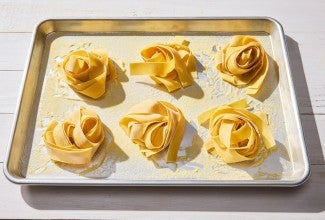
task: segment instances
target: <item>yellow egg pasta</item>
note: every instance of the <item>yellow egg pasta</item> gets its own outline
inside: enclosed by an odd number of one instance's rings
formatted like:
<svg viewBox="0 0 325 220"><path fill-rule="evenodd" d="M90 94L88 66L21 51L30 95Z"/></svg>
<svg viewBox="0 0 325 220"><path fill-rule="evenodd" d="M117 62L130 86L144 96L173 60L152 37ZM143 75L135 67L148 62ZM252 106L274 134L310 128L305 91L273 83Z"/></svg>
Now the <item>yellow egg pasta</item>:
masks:
<svg viewBox="0 0 325 220"><path fill-rule="evenodd" d="M145 63L130 63L130 71L131 75L149 75L153 81L166 87L169 92L172 92L182 87L186 87L191 85L194 83L193 76L196 77L197 74L196 69L196 63L195 58L190 50L187 46L189 42L184 40L181 38L177 38L174 42L170 44L160 44L152 45L146 48L141 51L141 56Z"/></svg>
<svg viewBox="0 0 325 220"><path fill-rule="evenodd" d="M209 120L209 130L211 137L204 145L208 152L215 156L220 157L227 163L235 163L245 161L254 160L260 151L261 147L261 139L268 150L275 146L275 142L271 133L268 127L267 116L265 112L255 113L255 114L247 110L248 105L245 99L243 99L236 102L211 109L201 114L198 118L198 123L202 124Z"/></svg>
<svg viewBox="0 0 325 220"><path fill-rule="evenodd" d="M77 92L92 98L96 99L100 97L105 93L106 89L106 84L107 80L115 78L116 74L115 67L112 61L108 56L106 52L102 50L94 50L89 52L85 50L78 50L74 51L67 55L61 65L64 76L67 83L71 86L73 90Z"/></svg>
<svg viewBox="0 0 325 220"><path fill-rule="evenodd" d="M94 154L105 138L103 125L98 115L94 111L81 107L78 110L74 111L68 119L61 123L56 121L51 122L43 135L44 141L51 159L57 161L69 164L88 164L91 160Z"/></svg>
<svg viewBox="0 0 325 220"><path fill-rule="evenodd" d="M185 125L185 118L180 110L168 102L160 101L147 100L133 106L129 111L120 121L120 126L133 142L140 146L140 151L148 158L156 154L161 153L167 149L167 162L176 162L178 150L183 136Z"/></svg>
<svg viewBox="0 0 325 220"><path fill-rule="evenodd" d="M221 51L219 51L216 57L217 67L222 78L224 80L240 88L246 86L247 86L246 94L253 95L257 94L260 89L268 71L269 63L267 54L261 44L255 39L249 36L234 36L230 43L224 47Z"/></svg>

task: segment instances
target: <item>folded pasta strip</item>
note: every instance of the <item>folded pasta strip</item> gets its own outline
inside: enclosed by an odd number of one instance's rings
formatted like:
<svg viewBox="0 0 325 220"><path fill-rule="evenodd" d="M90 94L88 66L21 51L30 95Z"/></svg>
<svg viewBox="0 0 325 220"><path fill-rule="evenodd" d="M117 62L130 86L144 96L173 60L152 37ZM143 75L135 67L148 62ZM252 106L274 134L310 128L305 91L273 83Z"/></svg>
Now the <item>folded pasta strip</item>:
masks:
<svg viewBox="0 0 325 220"><path fill-rule="evenodd" d="M167 162L176 162L178 150L183 136L185 125L185 119L182 113L179 109L167 102L161 101L146 100L132 107L129 111L120 121L120 126L133 142L140 146L140 151L148 158L155 154L157 154L167 150Z"/></svg>
<svg viewBox="0 0 325 220"><path fill-rule="evenodd" d="M81 106L78 110L74 111L68 119L61 123L54 121L50 123L43 135L44 141L51 159L69 164L85 164L89 163L100 145L104 140L105 136L102 122L96 113Z"/></svg>
<svg viewBox="0 0 325 220"><path fill-rule="evenodd" d="M77 92L92 98L96 99L102 96L105 92L106 85L106 81L116 77L115 67L112 61L108 56L106 52L102 50L94 50L90 52L83 50L78 50L70 53L66 57L62 63L62 71L64 75L66 82Z"/></svg>
<svg viewBox="0 0 325 220"><path fill-rule="evenodd" d="M196 68L196 63L195 58L190 50L187 46L189 42L186 41L181 38L177 38L174 42L170 44L159 44L153 45L143 49L141 52L142 59L144 60L144 63L130 63L130 71L131 75L149 75L157 84L161 84L165 86L169 92L174 91L182 87L186 87L191 85L194 83L193 76L195 77L197 75Z"/></svg>
<svg viewBox="0 0 325 220"><path fill-rule="evenodd" d="M251 37L247 36L234 36L231 42L227 45L220 51L218 53L216 57L217 67L222 78L224 80L238 87L248 86L245 94L254 95L259 91L268 71L269 63L267 54L261 44L255 39Z"/></svg>
<svg viewBox="0 0 325 220"><path fill-rule="evenodd" d="M250 107L249 106L244 98L236 102L226 105L214 108L211 109L201 114L198 118L198 123L201 124L209 120L209 129L211 137L204 145L208 152L218 157L220 157L227 163L235 163L255 159L260 151L261 147L261 139L268 150L275 146L275 142L271 133L268 127L267 117L264 112L254 114L244 108Z"/></svg>

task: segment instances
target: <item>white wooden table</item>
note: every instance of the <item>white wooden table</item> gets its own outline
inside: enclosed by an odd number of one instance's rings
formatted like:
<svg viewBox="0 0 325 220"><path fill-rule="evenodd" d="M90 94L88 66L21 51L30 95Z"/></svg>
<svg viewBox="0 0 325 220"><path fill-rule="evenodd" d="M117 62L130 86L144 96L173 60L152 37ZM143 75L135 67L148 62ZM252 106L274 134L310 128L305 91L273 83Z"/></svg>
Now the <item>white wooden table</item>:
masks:
<svg viewBox="0 0 325 220"><path fill-rule="evenodd" d="M197 219L223 219L280 219L325 219L325 157L325 62L324 58L325 44L325 1L319 0L304 1L300 0L291 1L275 0L264 1L260 0L196 1L153 1L91 1L8 1L0 0L0 165L2 170L4 156L10 132L19 89L33 29L38 22L47 18L70 17L104 18L113 17L161 17L265 16L273 17L280 21L284 27L286 34L292 71L311 167L311 179L301 187L295 188L173 188L144 187L136 188L112 187L52 187L20 186L11 183L0 172L0 218L93 218L172 219L176 218Z"/></svg>

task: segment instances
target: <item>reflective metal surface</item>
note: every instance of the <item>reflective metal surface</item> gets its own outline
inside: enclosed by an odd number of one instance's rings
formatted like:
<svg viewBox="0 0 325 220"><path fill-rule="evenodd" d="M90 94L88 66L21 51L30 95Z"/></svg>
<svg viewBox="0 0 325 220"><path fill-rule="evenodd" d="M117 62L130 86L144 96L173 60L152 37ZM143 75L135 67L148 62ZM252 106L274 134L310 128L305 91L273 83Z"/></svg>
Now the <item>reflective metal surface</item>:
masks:
<svg viewBox="0 0 325 220"><path fill-rule="evenodd" d="M68 19L48 20L44 21L37 26L34 32L30 50L30 54L26 67L18 105L10 141L5 161L4 172L8 179L18 184L83 185L140 185L189 186L296 186L302 184L309 176L309 165L297 105L286 48L283 30L280 24L271 18L257 17L250 18L188 18L176 19L172 18L164 19L91 19ZM184 33L202 36L216 33L227 36L237 34L261 33L269 35L272 40L272 47L274 58L278 64L279 78L278 87L282 104L285 104L285 108L279 110L283 112L286 130L288 147L291 159L293 172L291 177L284 180L280 179L228 180L195 180L191 179L167 180L112 180L92 179L82 180L58 178L26 178L26 171L31 149L25 146L33 139L33 132L31 128L35 127L36 119L45 71L48 52L44 49L52 35L58 34L62 36L67 35L102 35L106 33L124 35L142 35L147 33L161 35L168 35L173 32L180 35Z"/></svg>

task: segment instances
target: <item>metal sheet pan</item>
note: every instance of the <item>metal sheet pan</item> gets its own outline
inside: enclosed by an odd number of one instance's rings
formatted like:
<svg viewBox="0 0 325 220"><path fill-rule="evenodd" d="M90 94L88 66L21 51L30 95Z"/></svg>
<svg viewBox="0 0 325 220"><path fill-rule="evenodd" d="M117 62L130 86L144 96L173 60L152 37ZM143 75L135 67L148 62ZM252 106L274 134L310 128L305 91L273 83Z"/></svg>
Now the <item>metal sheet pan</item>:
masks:
<svg viewBox="0 0 325 220"><path fill-rule="evenodd" d="M280 24L274 19L263 17L233 18L184 18L96 19L52 19L41 22L35 29L24 77L10 142L5 160L4 172L8 179L17 184L87 185L127 185L200 186L296 186L301 184L309 177L309 166L287 54L283 30ZM230 166L207 154L201 146L207 132L195 124L197 114L204 111L209 107L230 102L240 98L246 98L252 101L254 109L267 111L271 121L271 129L277 141L278 150L264 155L260 164L256 165L246 163ZM147 97L166 99L181 108L188 121L188 125L194 132L190 138L190 148L183 150L185 157L177 167L162 168L145 159L131 142L125 142L126 138L116 125L117 121L128 108ZM53 119L61 119L79 105L89 106L97 111L106 125L113 131L115 143L101 168L85 176L78 175L79 168L55 165L48 157L41 139L41 134L48 120ZM193 88L170 95L149 85L144 78L128 77L128 62L139 61L139 51L146 45L159 42L167 43L176 35L184 36L190 43L190 47L199 62L199 76ZM59 91L55 88L61 83L54 67L63 55L76 48L106 48L116 64L121 69L119 74L120 85L110 86L108 94L117 93L114 99L106 96L98 102L81 98L73 93ZM241 90L235 88L221 81L215 69L214 53L228 42L231 37L238 34L252 35L260 41L266 50L272 63L264 94L256 99L249 97Z"/></svg>

